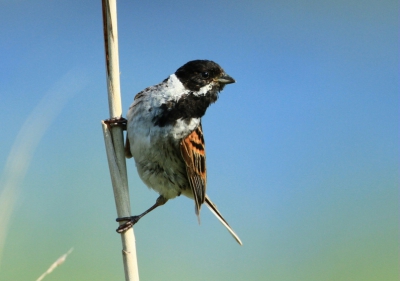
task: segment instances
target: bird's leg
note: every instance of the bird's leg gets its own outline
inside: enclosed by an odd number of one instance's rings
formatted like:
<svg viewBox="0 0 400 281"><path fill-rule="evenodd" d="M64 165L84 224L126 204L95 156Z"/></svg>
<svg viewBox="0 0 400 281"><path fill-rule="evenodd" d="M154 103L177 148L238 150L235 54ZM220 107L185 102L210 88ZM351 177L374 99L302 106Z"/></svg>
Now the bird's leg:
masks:
<svg viewBox="0 0 400 281"><path fill-rule="evenodd" d="M104 120L104 123L108 125L110 127L119 126L124 130L128 129L127 128L127 120L125 118L121 117L117 118L113 118Z"/></svg>
<svg viewBox="0 0 400 281"><path fill-rule="evenodd" d="M165 204L168 200L169 199L167 199L161 195L157 198L157 199L155 204L147 210L141 214L137 216L126 217L118 218L116 220L117 222L121 222L126 221L125 223L120 225L116 230L119 233L121 233L129 229L130 228L139 221L139 219L159 206L161 206Z"/></svg>

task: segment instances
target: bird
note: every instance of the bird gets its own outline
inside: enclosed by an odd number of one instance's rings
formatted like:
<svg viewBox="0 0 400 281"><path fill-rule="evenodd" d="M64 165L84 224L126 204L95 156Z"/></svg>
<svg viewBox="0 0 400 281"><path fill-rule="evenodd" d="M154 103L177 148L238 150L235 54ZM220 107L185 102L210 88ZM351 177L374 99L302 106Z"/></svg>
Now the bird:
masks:
<svg viewBox="0 0 400 281"><path fill-rule="evenodd" d="M206 193L207 177L205 145L201 120L209 106L217 101L219 94L227 84L237 82L230 76L215 62L208 60L194 60L186 63L159 84L147 88L137 94L127 113L126 130L125 154L126 158L134 158L138 174L142 181L150 188L159 193L156 203L140 215L136 216L117 218L116 220L121 223L117 230L118 233L122 233L134 225L146 214L176 197L182 195L194 200L195 212L200 224L200 210L204 203L226 228L238 243L242 245L241 241Z"/></svg>

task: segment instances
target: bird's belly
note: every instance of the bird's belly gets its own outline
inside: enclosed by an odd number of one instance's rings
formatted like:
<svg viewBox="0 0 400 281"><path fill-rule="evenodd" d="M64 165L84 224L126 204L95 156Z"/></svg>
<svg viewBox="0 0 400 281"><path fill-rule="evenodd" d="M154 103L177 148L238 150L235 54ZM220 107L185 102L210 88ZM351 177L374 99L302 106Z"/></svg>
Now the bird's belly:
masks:
<svg viewBox="0 0 400 281"><path fill-rule="evenodd" d="M149 134L148 136L132 135L131 147L131 151L136 163L137 170L140 177L145 184L156 191L167 199L171 199L180 195L183 191L185 195L188 191L191 192L185 165L180 154L179 143L168 137L157 133L156 136Z"/></svg>
<svg viewBox="0 0 400 281"><path fill-rule="evenodd" d="M155 110L150 110L146 106L144 111L131 111L128 115L128 135L130 143L130 150L135 160L139 176L148 187L153 189L166 198L171 199L178 196L182 193L187 196L193 198L190 194L191 190L187 175L186 166L181 155L180 148L180 140L190 134L200 123L200 118L192 118L189 120L178 119L174 124L163 126L154 125L154 114Z"/></svg>

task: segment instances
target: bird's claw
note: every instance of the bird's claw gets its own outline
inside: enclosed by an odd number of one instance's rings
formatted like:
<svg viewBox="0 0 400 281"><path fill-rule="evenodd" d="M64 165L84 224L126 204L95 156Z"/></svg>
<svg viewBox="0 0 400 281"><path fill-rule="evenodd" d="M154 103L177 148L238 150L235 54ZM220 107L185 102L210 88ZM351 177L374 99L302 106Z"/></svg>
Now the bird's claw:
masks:
<svg viewBox="0 0 400 281"><path fill-rule="evenodd" d="M104 120L103 122L109 126L112 127L118 126L122 127L123 130L126 130L127 123L127 119L126 119L122 117L116 117L118 118L113 118Z"/></svg>
<svg viewBox="0 0 400 281"><path fill-rule="evenodd" d="M132 217L127 217L117 218L116 220L117 222L121 222L126 221L125 223L120 225L116 230L116 232L120 233L124 232L129 229L135 224L139 221L140 217L138 216L130 216Z"/></svg>

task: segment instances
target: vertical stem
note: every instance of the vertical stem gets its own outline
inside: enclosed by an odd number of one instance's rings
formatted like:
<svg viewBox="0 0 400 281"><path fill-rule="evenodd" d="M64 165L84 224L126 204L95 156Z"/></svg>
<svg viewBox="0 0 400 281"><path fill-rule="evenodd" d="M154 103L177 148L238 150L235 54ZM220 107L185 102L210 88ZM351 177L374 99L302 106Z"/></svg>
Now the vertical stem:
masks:
<svg viewBox="0 0 400 281"><path fill-rule="evenodd" d="M102 0L104 36L106 64L106 74L108 91L109 113L111 118L118 118L122 116L122 110L120 90L119 69L118 46L117 18L116 7L116 0ZM107 155L118 217L125 217L130 216L130 207L129 194L126 165L124 152L123 129L117 126L110 128L102 121L102 126L105 142ZM122 244L123 248L122 252L126 281L139 281L135 240L133 227L121 234Z"/></svg>

